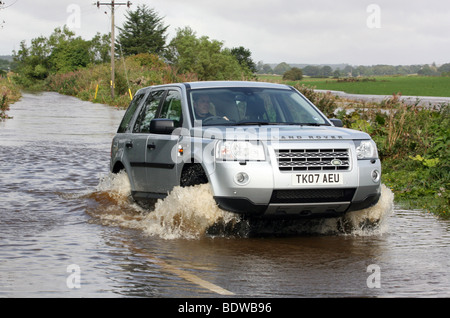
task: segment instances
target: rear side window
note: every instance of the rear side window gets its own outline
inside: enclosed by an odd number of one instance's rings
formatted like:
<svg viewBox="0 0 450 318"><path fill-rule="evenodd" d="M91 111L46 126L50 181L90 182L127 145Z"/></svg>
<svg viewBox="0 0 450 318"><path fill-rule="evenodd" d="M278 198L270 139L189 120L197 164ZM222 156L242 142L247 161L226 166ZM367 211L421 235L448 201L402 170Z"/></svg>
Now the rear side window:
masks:
<svg viewBox="0 0 450 318"><path fill-rule="evenodd" d="M150 123L152 119L154 119L160 103L165 91L163 90L159 90L157 91L152 91L147 98L143 107L142 108L141 112L138 117L133 128L134 133L150 133Z"/></svg>
<svg viewBox="0 0 450 318"><path fill-rule="evenodd" d="M125 113L123 118L119 126L117 133L124 133L127 129L132 118L135 112L141 101L145 95L145 92L139 94L134 97Z"/></svg>

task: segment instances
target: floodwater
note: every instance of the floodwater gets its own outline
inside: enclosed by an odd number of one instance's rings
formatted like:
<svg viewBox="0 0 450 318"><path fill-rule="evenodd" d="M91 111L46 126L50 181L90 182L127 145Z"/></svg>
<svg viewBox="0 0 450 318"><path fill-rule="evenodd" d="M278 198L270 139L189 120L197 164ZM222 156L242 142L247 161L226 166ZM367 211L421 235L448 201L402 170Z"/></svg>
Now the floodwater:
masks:
<svg viewBox="0 0 450 318"><path fill-rule="evenodd" d="M11 106L9 114L14 117L0 124L0 297L209 297L450 297L450 223L418 210L406 210L393 205L393 194L384 187L381 202L372 209L351 215L346 220L332 219L321 221L251 223L216 208L207 185L183 189L177 188L165 201L157 201L154 206L145 208L133 203L129 197L129 184L125 175L111 176L108 172L111 140L123 114L122 110L53 93L24 94L22 100Z"/></svg>

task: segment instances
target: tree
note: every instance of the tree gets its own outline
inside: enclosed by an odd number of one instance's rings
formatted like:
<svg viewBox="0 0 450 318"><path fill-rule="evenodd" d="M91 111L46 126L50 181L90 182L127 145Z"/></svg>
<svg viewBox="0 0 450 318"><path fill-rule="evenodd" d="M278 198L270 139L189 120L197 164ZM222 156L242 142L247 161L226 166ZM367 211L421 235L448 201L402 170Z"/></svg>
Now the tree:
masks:
<svg viewBox="0 0 450 318"><path fill-rule="evenodd" d="M223 43L216 40L210 40L207 36L197 37L195 32L188 26L183 29L178 29L176 35L169 45L166 57L170 63L177 67L180 72L189 72L196 73L200 80L225 80L238 79L252 75L247 67L242 67L229 49L223 48Z"/></svg>
<svg viewBox="0 0 450 318"><path fill-rule="evenodd" d="M418 71L418 75L425 76L434 76L438 75L438 74L437 70L435 66L426 64L427 65L423 65L421 69Z"/></svg>
<svg viewBox="0 0 450 318"><path fill-rule="evenodd" d="M80 37L66 41L60 42L57 47L54 48L50 57L51 70L56 73L65 73L73 71L86 66L90 63L90 56L89 52L90 48L90 42L84 40Z"/></svg>
<svg viewBox="0 0 450 318"><path fill-rule="evenodd" d="M90 56L90 41L85 40L80 37L74 38L75 33L68 29L66 25L62 29L57 27L47 40L47 44L51 51L51 53L48 59L48 68L51 73L64 73L73 71L82 67L86 67L91 61Z"/></svg>
<svg viewBox="0 0 450 318"><path fill-rule="evenodd" d="M31 46L29 49L24 41L21 41L20 48L17 52L13 50L13 59L17 66L17 71L25 76L25 78L32 79L43 79L47 77L49 73L49 62L48 60L51 50L48 46L47 42L45 38L42 36L31 40Z"/></svg>
<svg viewBox="0 0 450 318"><path fill-rule="evenodd" d="M258 75L259 74L271 74L274 72L269 64L264 64L263 61L259 61L256 67Z"/></svg>
<svg viewBox="0 0 450 318"><path fill-rule="evenodd" d="M290 70L291 68L287 63L283 62L279 64L273 69L274 73L275 74L279 75L283 75L286 71Z"/></svg>
<svg viewBox="0 0 450 318"><path fill-rule="evenodd" d="M264 64L262 68L263 74L272 74L273 72L273 71L272 67L268 64Z"/></svg>
<svg viewBox="0 0 450 318"><path fill-rule="evenodd" d="M110 33L101 35L98 31L97 33L91 40L90 53L91 57L91 61L95 63L106 63L110 61Z"/></svg>
<svg viewBox="0 0 450 318"><path fill-rule="evenodd" d="M333 77L335 78L339 78L341 75L340 69L336 69L333 73Z"/></svg>
<svg viewBox="0 0 450 318"><path fill-rule="evenodd" d="M449 76L450 74L450 63L448 63L441 65L438 69L438 70L441 74L441 75L445 76Z"/></svg>
<svg viewBox="0 0 450 318"><path fill-rule="evenodd" d="M315 77L320 75L320 68L317 66L313 65L309 65L303 68L303 74L308 75L306 76L311 76Z"/></svg>
<svg viewBox="0 0 450 318"><path fill-rule="evenodd" d="M22 80L25 85L35 80L41 80L46 78L49 74L58 73L70 72L89 65L96 62L96 56L100 57L103 62L106 46L109 47L104 36L102 37L98 34L94 41L88 41L78 37L74 38L75 34L65 26L62 28L56 28L52 34L47 38L42 36L31 40L31 45L29 48L23 40L20 44L20 48L17 52L13 50L13 56L16 67L18 73L23 76Z"/></svg>
<svg viewBox="0 0 450 318"><path fill-rule="evenodd" d="M163 26L162 19L153 9L149 9L145 4L140 7L139 5L135 11L127 11L127 22L126 20L122 28L118 28L120 32L118 38L116 45L118 53L121 48L124 55L133 55L141 53L163 54L166 44L166 33L168 26Z"/></svg>
<svg viewBox="0 0 450 318"><path fill-rule="evenodd" d="M323 66L320 70L320 76L324 77L328 77L331 76L333 71L331 67L327 65L325 66Z"/></svg>
<svg viewBox="0 0 450 318"><path fill-rule="evenodd" d="M231 53L237 60L241 66L246 67L253 73L256 73L257 69L256 70L256 65L252 59L251 58L251 54L250 50L246 49L242 46L239 46L241 47L231 49Z"/></svg>
<svg viewBox="0 0 450 318"><path fill-rule="evenodd" d="M197 59L197 51L200 44L200 40L196 37L196 33L189 27L185 27L184 29L177 29L177 33L170 43L167 50L165 55L168 61L173 64L176 65L181 72L193 72Z"/></svg>
<svg viewBox="0 0 450 318"><path fill-rule="evenodd" d="M287 71L283 74L283 80L290 80L295 81L302 80L303 76L303 74L301 69L296 67L293 67L293 68Z"/></svg>

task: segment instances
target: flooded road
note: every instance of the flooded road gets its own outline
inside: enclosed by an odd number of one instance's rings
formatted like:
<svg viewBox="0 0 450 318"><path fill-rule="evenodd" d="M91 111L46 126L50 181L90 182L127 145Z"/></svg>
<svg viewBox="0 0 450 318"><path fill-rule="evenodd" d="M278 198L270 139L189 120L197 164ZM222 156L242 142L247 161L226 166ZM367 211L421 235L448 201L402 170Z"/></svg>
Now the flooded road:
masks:
<svg viewBox="0 0 450 318"><path fill-rule="evenodd" d="M370 210L346 220L330 219L323 221L284 222L255 224L216 209L207 186L175 190L166 200L155 202L155 206L145 209L129 200L129 185L125 175L110 176L108 170L111 140L124 112L112 107L91 103L53 93L36 94L24 94L22 100L11 106L9 114L14 117L0 124L0 297L303 297L450 297L450 222L441 220L423 212L394 207L392 192L384 187L381 203Z"/></svg>

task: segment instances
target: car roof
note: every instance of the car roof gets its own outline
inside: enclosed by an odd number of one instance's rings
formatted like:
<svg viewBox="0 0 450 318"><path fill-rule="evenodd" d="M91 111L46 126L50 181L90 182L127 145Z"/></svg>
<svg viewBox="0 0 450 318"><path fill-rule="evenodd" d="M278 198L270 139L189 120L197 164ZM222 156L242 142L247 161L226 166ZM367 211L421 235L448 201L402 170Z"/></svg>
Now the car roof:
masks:
<svg viewBox="0 0 450 318"><path fill-rule="evenodd" d="M187 87L193 89L210 88L233 87L252 87L267 88L290 89L288 85L272 83L265 82L239 81L201 81L197 82L190 82L184 83Z"/></svg>
<svg viewBox="0 0 450 318"><path fill-rule="evenodd" d="M155 85L141 88L136 93L148 91L150 89L154 89L172 87L180 87L184 86L188 89L193 89L220 88L228 88L245 87L264 88L287 89L291 89L291 86L283 84L272 83L266 82L244 81L200 81L196 82L175 83Z"/></svg>

